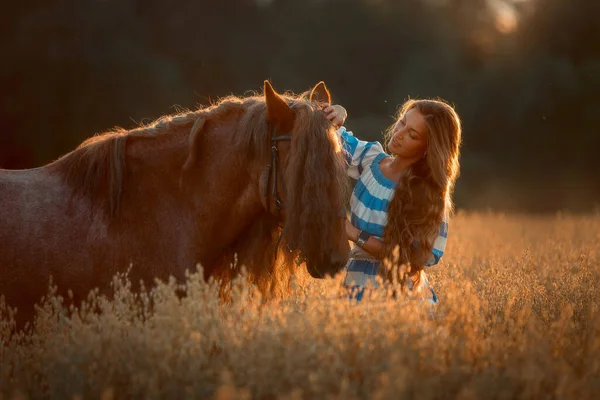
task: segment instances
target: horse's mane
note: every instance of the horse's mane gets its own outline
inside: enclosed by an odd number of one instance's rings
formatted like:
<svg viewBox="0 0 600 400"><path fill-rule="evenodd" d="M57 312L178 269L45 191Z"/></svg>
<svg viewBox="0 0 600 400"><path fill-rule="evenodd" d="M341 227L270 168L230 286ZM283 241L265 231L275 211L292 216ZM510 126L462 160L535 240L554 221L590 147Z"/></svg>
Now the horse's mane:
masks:
<svg viewBox="0 0 600 400"><path fill-rule="evenodd" d="M150 123L128 130L116 128L112 131L101 133L89 138L80 144L76 149L57 160L51 167L58 171L68 186L76 193L81 194L99 204L105 205L105 210L112 218L116 213L119 207L124 184L124 178L126 166L126 149L128 140L133 137L144 137L148 138L157 137L168 134L175 128L190 126L192 135L200 133L207 118L211 117L220 116L229 112L234 108L241 108L246 103L254 103L255 98L250 98L246 100L233 96L229 96L209 106L193 111L185 110L176 114L163 116ZM100 199L108 199L108 202L98 201Z"/></svg>

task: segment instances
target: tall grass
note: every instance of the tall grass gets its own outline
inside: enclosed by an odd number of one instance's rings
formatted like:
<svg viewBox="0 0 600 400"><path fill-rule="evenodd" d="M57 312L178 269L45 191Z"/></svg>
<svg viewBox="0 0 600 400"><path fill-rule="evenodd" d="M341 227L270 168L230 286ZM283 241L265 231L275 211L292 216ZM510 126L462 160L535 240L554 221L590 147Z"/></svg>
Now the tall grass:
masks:
<svg viewBox="0 0 600 400"><path fill-rule="evenodd" d="M3 306L0 333L0 398L132 398L299 399L308 398L347 399L449 398L470 399L596 398L600 392L600 215L543 217L491 214L458 214L451 223L450 240L442 263L427 272L441 302L433 311L413 300L394 300L378 290L362 303L349 302L340 288L340 278L316 281L301 271L291 280L289 296L266 302L242 277L233 282L230 304L218 300L219 286L192 273L183 287L188 296L179 299L175 282L160 284L154 291L133 294L123 276L115 279L115 296L110 300L92 293L86 308L65 310L60 298L51 295L40 311L32 333L11 335L9 313Z"/></svg>

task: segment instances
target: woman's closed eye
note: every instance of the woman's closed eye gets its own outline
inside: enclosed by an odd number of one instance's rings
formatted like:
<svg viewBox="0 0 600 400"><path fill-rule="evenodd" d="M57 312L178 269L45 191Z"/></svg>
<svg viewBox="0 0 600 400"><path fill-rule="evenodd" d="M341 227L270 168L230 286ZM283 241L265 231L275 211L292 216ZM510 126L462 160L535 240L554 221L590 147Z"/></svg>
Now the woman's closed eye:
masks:
<svg viewBox="0 0 600 400"><path fill-rule="evenodd" d="M417 140L421 137L420 136L413 128L409 128L409 135L411 139ZM400 120L401 125L404 127L406 126L406 122L403 118L402 120Z"/></svg>

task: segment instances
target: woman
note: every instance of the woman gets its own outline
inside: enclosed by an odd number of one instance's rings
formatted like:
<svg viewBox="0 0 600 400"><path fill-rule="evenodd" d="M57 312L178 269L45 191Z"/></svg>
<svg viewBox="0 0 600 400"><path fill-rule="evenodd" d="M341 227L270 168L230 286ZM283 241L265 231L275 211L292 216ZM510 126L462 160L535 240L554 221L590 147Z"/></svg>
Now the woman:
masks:
<svg viewBox="0 0 600 400"><path fill-rule="evenodd" d="M461 138L461 122L455 110L445 102L437 100L408 100L400 109L395 123L387 131L384 138L389 154L385 152L380 142L367 142L359 140L342 126L348 113L340 105L326 106L324 110L331 122L340 127L338 131L347 155L348 175L357 180L351 199L351 220L346 223L347 238L355 243L351 251L350 259L346 267L345 286L357 289L356 298L360 300L368 283L376 287L375 278L377 274L386 275L388 279L398 279L430 301L436 304L437 298L423 271L425 267L437 264L444 253L448 229L448 218L453 208L451 197L455 182L459 172L459 150ZM392 268L385 271L380 267L384 259L395 261L396 265L409 265L409 280L402 273L394 278Z"/></svg>

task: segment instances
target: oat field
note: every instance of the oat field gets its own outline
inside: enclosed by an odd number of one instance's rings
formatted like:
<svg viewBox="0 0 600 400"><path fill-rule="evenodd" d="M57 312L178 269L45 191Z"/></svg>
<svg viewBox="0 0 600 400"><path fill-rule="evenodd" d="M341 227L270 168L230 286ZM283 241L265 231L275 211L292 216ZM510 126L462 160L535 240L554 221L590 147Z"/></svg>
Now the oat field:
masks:
<svg viewBox="0 0 600 400"><path fill-rule="evenodd" d="M427 272L441 302L432 311L413 300L389 298L384 290L374 291L371 298L358 304L347 300L340 288L340 278L317 281L300 272L289 282L290 291L280 299L264 302L259 294L241 278L235 281L229 305L217 300L217 284L203 282L195 272L185 286L188 295L180 300L175 294L175 283L163 284L150 294L133 295L122 279L111 302L99 296L90 296L91 305L69 318L69 311L60 307L60 299L52 296L39 313L37 324L31 335L10 335L10 316L3 305L0 332L0 399L22 398L79 399L161 398L184 399L537 399L593 399L600 394L600 214L535 216L482 213L458 213L451 222L448 246L442 263Z"/></svg>

